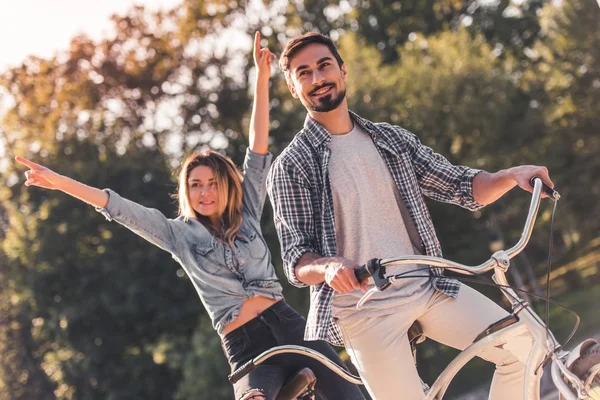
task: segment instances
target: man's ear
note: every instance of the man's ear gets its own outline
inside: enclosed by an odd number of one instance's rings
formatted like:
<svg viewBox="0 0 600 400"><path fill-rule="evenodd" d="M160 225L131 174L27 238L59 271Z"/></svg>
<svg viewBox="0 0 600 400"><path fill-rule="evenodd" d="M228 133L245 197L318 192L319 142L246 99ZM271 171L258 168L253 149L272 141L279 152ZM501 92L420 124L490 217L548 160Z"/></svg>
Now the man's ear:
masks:
<svg viewBox="0 0 600 400"><path fill-rule="evenodd" d="M293 97L297 99L299 98L294 86L290 79L287 83L288 88Z"/></svg>
<svg viewBox="0 0 600 400"><path fill-rule="evenodd" d="M341 70L342 76L344 79L344 81L347 77L347 72L346 65L344 64L341 65Z"/></svg>

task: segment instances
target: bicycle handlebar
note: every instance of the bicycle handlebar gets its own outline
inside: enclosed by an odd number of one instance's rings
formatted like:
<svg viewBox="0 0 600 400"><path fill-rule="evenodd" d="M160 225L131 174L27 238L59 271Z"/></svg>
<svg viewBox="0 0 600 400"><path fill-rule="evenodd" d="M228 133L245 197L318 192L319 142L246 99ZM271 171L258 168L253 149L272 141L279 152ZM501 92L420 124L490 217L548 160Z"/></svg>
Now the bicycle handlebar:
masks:
<svg viewBox="0 0 600 400"><path fill-rule="evenodd" d="M371 259L365 264L354 270L355 275L358 281L361 282L367 279L375 274L379 271L380 265L378 265L379 259Z"/></svg>
<svg viewBox="0 0 600 400"><path fill-rule="evenodd" d="M332 361L327 357L319 352L302 346L292 345L284 345L271 348L265 351L244 364L228 376L229 381L233 384L235 383L259 365L268 359L279 354L299 354L316 360L347 381L356 384L362 384L361 378L350 373Z"/></svg>
<svg viewBox="0 0 600 400"><path fill-rule="evenodd" d="M427 256L423 255L412 255L386 259L372 259L355 270L355 275L360 282L372 276L379 291L385 290L391 283L389 279L384 276L386 267L396 265L419 264L450 269L456 272L468 275L475 274L479 274L488 271L498 265L500 257L494 258L494 256L478 266L468 266L438 257ZM561 197L559 193L542 182L541 178L534 176L530 182L533 187L533 191L528 214L520 240L511 248L504 252L498 252L494 254L503 253L510 259L520 253L526 246L530 238L538 211L542 191L556 201Z"/></svg>
<svg viewBox="0 0 600 400"><path fill-rule="evenodd" d="M254 362L254 359L252 359L233 372L233 373L228 376L228 378L231 384L235 384L236 383L243 377L250 372L256 368L256 366Z"/></svg>
<svg viewBox="0 0 600 400"><path fill-rule="evenodd" d="M542 181L542 190L547 196L556 201L560 200L560 194L555 190ZM535 176L531 178L529 182L532 187L535 187L535 183L536 179L541 181L541 179L539 176Z"/></svg>

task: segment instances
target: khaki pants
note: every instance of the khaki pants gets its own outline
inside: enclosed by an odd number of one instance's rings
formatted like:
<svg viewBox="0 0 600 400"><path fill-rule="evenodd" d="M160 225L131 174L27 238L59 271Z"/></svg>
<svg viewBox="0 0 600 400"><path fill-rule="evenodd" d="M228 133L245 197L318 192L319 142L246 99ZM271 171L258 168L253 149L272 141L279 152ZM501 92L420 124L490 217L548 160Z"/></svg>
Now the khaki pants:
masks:
<svg viewBox="0 0 600 400"><path fill-rule="evenodd" d="M449 297L434 289L430 289L429 300L420 306L386 316L338 321L342 332L346 349L372 397L377 400L417 400L425 398L413 359L407 336L407 330L415 320L419 321L426 336L433 340L460 350L470 345L476 336L492 323L508 315L506 311L478 292L463 284L456 299ZM489 398L495 400L513 400L524 399L523 388L525 365L509 351L494 347L486 350L479 356L497 365L491 387ZM518 350L520 359L525 359L531 347L531 341L520 337L505 346Z"/></svg>

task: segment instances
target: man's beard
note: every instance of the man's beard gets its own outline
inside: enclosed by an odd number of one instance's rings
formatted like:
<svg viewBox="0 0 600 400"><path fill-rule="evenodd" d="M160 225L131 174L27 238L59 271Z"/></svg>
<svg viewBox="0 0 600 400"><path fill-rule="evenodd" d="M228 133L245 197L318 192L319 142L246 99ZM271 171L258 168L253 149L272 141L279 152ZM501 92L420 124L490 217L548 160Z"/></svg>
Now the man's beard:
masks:
<svg viewBox="0 0 600 400"><path fill-rule="evenodd" d="M329 112L337 108L341 104L344 99L346 94L346 90L345 89L339 93L336 97L332 98L332 95L328 95L321 98L317 100L317 104L309 104L309 108L313 111L318 112Z"/></svg>

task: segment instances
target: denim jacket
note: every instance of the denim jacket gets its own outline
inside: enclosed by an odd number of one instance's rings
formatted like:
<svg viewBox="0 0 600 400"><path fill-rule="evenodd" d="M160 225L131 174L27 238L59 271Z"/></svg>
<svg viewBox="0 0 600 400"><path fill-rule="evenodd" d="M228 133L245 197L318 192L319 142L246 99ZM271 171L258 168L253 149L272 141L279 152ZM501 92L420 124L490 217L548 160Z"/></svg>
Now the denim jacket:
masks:
<svg viewBox="0 0 600 400"><path fill-rule="evenodd" d="M107 219L116 221L157 246L169 252L187 273L198 293L212 321L214 327L221 336L225 326L236 318L244 301L251 297L259 295L274 299L283 299L282 289L271 261L271 257L261 231L260 220L266 196L266 177L272 158L272 154L260 155L248 150L244 161L243 198L243 220L234 248L216 238L197 220L180 217L169 219L156 209L147 208L120 196L110 189L105 189L109 194L109 200L105 208L97 208Z"/></svg>

